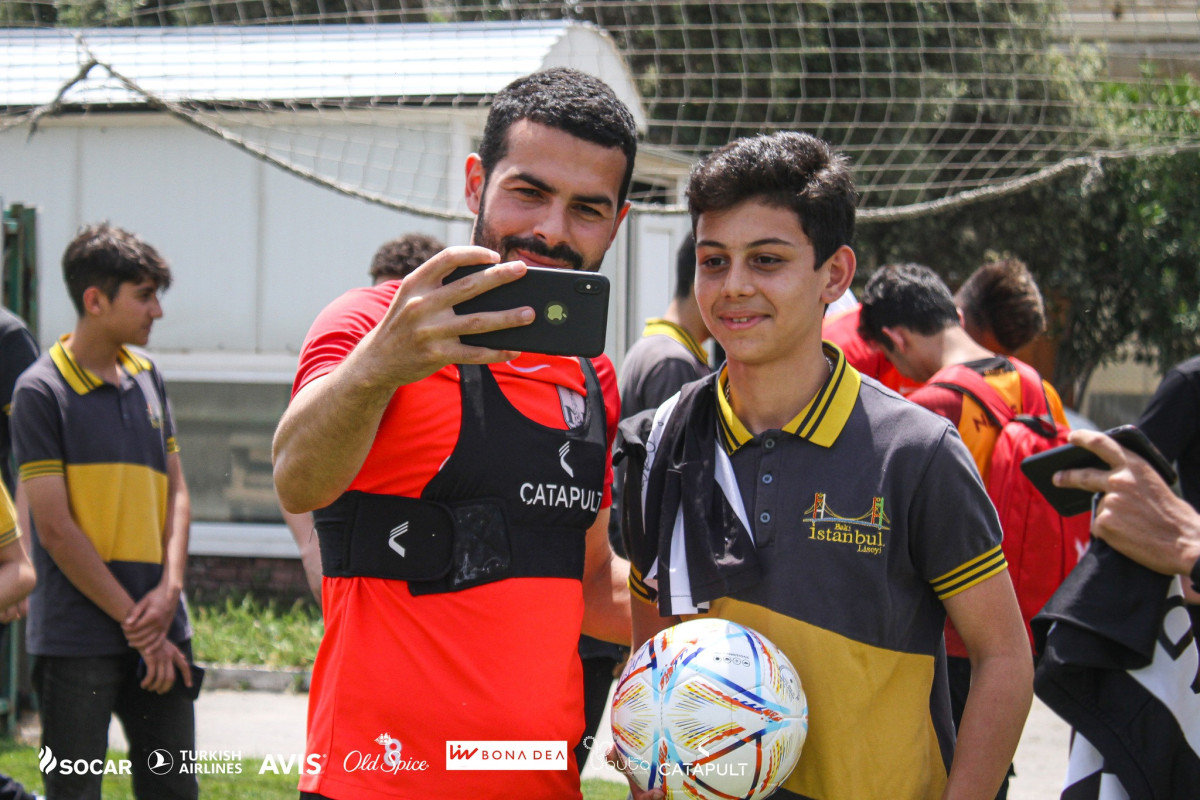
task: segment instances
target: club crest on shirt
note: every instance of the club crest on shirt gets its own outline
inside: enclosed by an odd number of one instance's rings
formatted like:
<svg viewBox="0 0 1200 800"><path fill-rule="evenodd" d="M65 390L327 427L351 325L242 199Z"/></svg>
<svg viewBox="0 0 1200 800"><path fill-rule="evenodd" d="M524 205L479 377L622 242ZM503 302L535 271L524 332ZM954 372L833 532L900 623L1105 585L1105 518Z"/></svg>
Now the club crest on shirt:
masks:
<svg viewBox="0 0 1200 800"><path fill-rule="evenodd" d="M886 513L884 497L873 497L867 512L855 517L849 517L838 514L828 505L826 492L816 492L813 503L805 512L805 523L810 527L809 540L820 541L853 546L856 552L868 555L881 555L886 544L885 535L890 529L890 520Z"/></svg>
<svg viewBox="0 0 1200 800"><path fill-rule="evenodd" d="M157 430L161 429L163 422L161 413L148 402L146 406L147 417L152 427Z"/></svg>

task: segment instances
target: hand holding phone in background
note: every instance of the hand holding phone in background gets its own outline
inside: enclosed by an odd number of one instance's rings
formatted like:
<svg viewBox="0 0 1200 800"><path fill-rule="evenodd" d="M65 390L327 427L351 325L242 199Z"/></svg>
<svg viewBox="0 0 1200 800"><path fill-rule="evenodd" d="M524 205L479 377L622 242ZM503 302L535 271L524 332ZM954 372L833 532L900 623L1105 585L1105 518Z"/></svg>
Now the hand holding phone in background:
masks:
<svg viewBox="0 0 1200 800"><path fill-rule="evenodd" d="M1091 511L1093 493L1082 489L1054 485L1053 475L1061 470L1086 469L1107 470L1113 468L1099 456L1077 445L1069 444L1026 458L1021 465L1022 471L1060 514L1070 516ZM1154 445L1135 425L1123 425L1104 432L1123 447L1135 453L1148 462L1169 486L1174 484L1177 478L1174 468Z"/></svg>

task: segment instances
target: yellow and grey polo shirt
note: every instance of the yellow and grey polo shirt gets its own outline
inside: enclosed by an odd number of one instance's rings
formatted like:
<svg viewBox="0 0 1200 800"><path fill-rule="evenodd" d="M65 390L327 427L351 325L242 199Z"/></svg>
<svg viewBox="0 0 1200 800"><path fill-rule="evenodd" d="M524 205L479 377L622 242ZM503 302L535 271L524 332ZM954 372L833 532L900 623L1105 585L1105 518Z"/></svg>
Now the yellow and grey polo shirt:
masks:
<svg viewBox="0 0 1200 800"><path fill-rule="evenodd" d="M709 375L708 355L701 345L681 326L661 318L652 318L647 320L641 337L626 354L621 370L621 418L624 419L648 408L655 408L677 392L682 385Z"/></svg>
<svg viewBox="0 0 1200 800"><path fill-rule="evenodd" d="M848 366L837 347L825 345L832 372L813 400L782 429L751 435L725 400L726 374L715 380L717 444L728 455L762 570L761 580L748 589L711 601L708 614L751 626L783 649L798 670L809 704L809 733L799 765L784 785L783 797L880 799L940 797L952 758L954 737L945 678L942 600L1005 571L998 520L965 446L947 421L904 400Z"/></svg>
<svg viewBox="0 0 1200 800"><path fill-rule="evenodd" d="M120 385L109 384L79 364L61 339L23 374L15 389L12 417L15 453L22 482L58 475L65 480L72 516L118 581L137 600L155 586L161 578L168 492L167 455L177 450L174 425L161 376L148 358L127 348L120 351ZM119 625L73 587L34 538L34 562L40 579L29 603L29 651L36 655L109 655L125 652L127 646ZM174 642L188 639L187 622L182 603L169 635Z"/></svg>

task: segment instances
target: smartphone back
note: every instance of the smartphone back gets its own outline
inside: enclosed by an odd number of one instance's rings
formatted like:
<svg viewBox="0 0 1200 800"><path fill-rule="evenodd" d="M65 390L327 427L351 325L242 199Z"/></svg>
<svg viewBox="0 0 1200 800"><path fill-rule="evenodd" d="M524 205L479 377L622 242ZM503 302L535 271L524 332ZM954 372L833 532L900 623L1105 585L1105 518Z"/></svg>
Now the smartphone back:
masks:
<svg viewBox="0 0 1200 800"><path fill-rule="evenodd" d="M610 284L606 277L597 273L551 268L530 267L522 278L497 287L455 306L456 314L506 310L526 306L533 307L535 318L530 325L459 337L464 344L500 349L558 355L593 357L603 353L606 337ZM485 264L457 268L443 282L449 283L492 266Z"/></svg>
<svg viewBox="0 0 1200 800"><path fill-rule="evenodd" d="M1058 487L1053 484L1053 475L1060 470L1089 468L1107 470L1111 468L1103 459L1087 450L1074 445L1067 444L1026 458L1021 464L1021 469L1043 496L1064 516L1091 511L1093 494L1080 489ZM1174 468L1140 429L1132 425L1124 425L1104 431L1119 444L1139 455L1151 465L1170 486L1178 479Z"/></svg>

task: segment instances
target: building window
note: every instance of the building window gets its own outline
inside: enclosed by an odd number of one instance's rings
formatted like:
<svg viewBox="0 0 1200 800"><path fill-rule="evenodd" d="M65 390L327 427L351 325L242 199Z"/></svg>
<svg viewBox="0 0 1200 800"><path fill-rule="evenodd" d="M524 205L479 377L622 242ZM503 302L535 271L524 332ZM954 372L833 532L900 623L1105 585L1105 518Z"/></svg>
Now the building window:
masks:
<svg viewBox="0 0 1200 800"><path fill-rule="evenodd" d="M290 398L290 385L280 383L226 383L172 380L168 376L167 389L174 413L181 456L191 498L192 517L195 522L282 522L273 484L271 458L272 436Z"/></svg>

